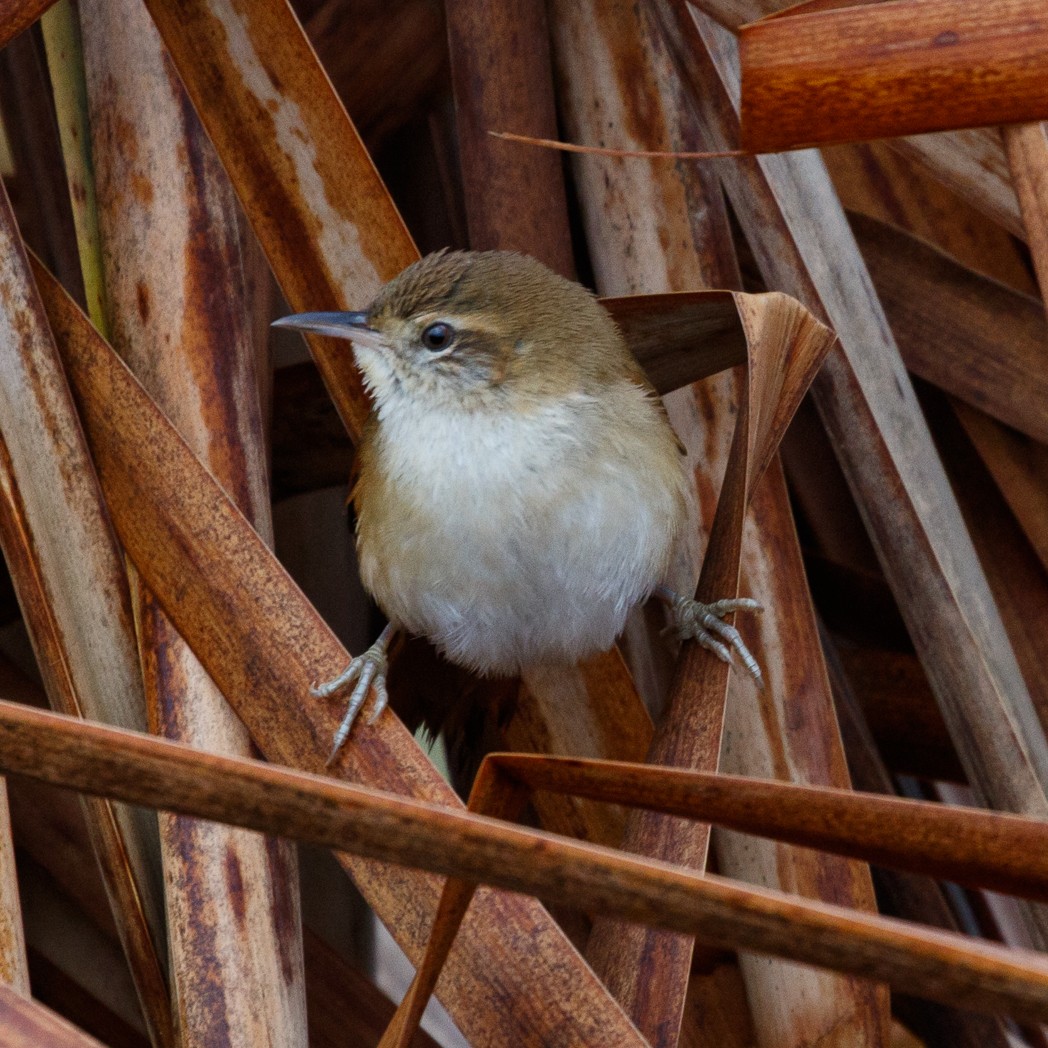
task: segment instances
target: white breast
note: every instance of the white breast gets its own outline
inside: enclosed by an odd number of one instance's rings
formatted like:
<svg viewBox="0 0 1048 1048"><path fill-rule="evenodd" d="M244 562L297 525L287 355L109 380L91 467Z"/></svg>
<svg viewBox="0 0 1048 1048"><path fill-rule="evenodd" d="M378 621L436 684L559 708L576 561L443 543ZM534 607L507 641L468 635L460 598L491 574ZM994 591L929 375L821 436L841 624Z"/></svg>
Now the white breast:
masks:
<svg viewBox="0 0 1048 1048"><path fill-rule="evenodd" d="M630 609L659 583L684 514L683 475L669 428L637 388L624 384L616 417L621 421L624 403L635 424L610 426L606 403L581 396L525 415L498 411L458 412L414 410L383 413L374 466L391 496L359 508L358 547L362 579L386 613L410 631L426 635L452 660L483 672L517 673L523 665L574 661L612 646Z"/></svg>

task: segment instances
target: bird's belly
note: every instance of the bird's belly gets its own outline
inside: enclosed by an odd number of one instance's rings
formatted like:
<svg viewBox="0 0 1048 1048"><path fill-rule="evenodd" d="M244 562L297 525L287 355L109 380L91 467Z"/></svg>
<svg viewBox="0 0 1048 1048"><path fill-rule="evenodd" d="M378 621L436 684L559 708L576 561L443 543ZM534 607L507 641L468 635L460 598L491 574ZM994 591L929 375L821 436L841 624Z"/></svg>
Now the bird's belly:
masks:
<svg viewBox="0 0 1048 1048"><path fill-rule="evenodd" d="M361 528L358 543L363 580L384 610L409 630L430 638L450 659L480 672L515 673L528 664L573 662L610 647L623 628L628 611L657 584L664 569L672 536L671 514L644 502L597 479L540 505L514 491L450 492L446 502L431 502L409 531L398 528L399 550L372 550L368 528Z"/></svg>
<svg viewBox="0 0 1048 1048"><path fill-rule="evenodd" d="M437 416L415 422L418 428L400 433L394 420L385 427L383 444L367 459L369 499L358 499L358 551L362 581L388 615L409 630L431 639L451 660L481 672L514 673L527 665L575 661L610 647L623 628L628 611L660 582L684 513L681 469L670 437L664 446L639 440L616 455L608 451L613 435L579 425L579 405L567 404L536 418L486 417L449 427Z"/></svg>

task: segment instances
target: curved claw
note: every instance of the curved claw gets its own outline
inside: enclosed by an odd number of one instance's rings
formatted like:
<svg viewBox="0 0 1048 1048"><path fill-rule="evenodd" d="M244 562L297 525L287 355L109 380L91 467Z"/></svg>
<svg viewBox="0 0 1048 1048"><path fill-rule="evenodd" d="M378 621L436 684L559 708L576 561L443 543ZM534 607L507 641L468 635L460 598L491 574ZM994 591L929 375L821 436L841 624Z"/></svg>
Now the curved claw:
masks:
<svg viewBox="0 0 1048 1048"><path fill-rule="evenodd" d="M758 611L764 610L759 603L751 598L736 598L724 599L707 604L675 595L670 602L673 623L670 629L682 639L694 639L702 646L713 652L724 662L731 663L733 652L738 654L744 666L759 686L763 689L763 677L759 664L747 647L738 630L732 625L723 621L722 616L741 610Z"/></svg>
<svg viewBox="0 0 1048 1048"><path fill-rule="evenodd" d="M704 605L705 609L713 615L718 617L742 610L749 610L760 612L764 610L762 605L756 600L752 598L726 598Z"/></svg>
<svg viewBox="0 0 1048 1048"><path fill-rule="evenodd" d="M336 693L354 680L360 672L360 658L353 660L341 674L331 680L321 683L313 683L309 689L311 697L326 698Z"/></svg>
<svg viewBox="0 0 1048 1048"><path fill-rule="evenodd" d="M713 652L723 661L730 664L732 660L731 650L725 645L714 639L710 631L703 630L690 636L703 647Z"/></svg>

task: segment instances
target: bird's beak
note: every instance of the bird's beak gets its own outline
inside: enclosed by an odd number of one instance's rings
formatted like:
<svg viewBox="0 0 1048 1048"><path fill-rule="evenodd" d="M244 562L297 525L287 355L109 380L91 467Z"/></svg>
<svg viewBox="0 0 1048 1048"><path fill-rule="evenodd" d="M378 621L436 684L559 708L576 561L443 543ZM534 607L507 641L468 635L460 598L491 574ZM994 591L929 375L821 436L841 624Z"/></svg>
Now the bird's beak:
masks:
<svg viewBox="0 0 1048 1048"><path fill-rule="evenodd" d="M331 337L367 341L367 335L377 334L369 325L367 314L362 312L310 312L290 315L274 321L271 326L281 328L286 328L324 335Z"/></svg>

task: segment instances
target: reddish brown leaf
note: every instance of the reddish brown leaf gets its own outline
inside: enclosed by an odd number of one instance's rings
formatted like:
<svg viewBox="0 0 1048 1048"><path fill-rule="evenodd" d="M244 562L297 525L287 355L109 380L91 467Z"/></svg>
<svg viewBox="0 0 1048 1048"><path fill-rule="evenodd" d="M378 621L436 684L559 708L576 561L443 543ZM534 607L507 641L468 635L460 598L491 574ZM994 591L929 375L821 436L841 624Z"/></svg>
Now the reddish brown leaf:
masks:
<svg viewBox="0 0 1048 1048"><path fill-rule="evenodd" d="M807 5L798 14L780 15L740 29L742 75L741 138L743 147L754 152L771 152L819 143L867 140L937 130L1036 120L1048 116L1048 32L1038 0L1001 0L991 9L974 10L962 0L898 0L894 3L816 10Z"/></svg>
<svg viewBox="0 0 1048 1048"><path fill-rule="evenodd" d="M0 48L5 46L34 23L51 7L55 0L4 0L0 7Z"/></svg>
<svg viewBox="0 0 1048 1048"><path fill-rule="evenodd" d="M6 770L74 788L280 834L396 864L420 866L466 881L480 880L514 891L557 897L567 893L576 905L699 935L713 944L754 949L884 980L942 1001L963 993L967 1007L1010 1012L1043 1021L1048 1017L1048 965L1040 954L954 936L768 890L744 887L720 877L704 876L455 809L248 760L201 753L178 743L0 702L0 763ZM465 930L478 909L495 893L483 889L475 896Z"/></svg>

